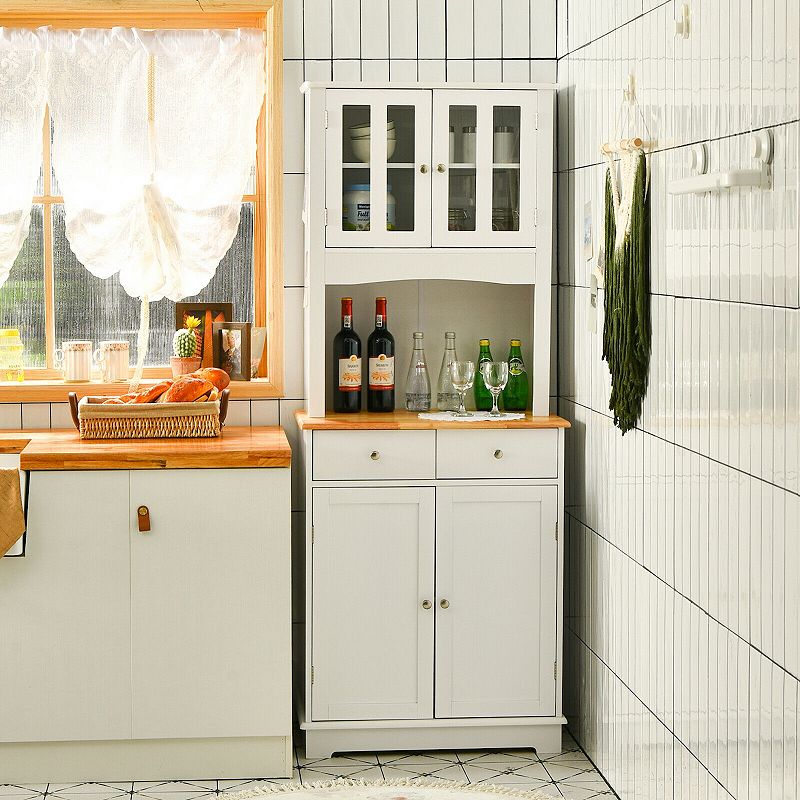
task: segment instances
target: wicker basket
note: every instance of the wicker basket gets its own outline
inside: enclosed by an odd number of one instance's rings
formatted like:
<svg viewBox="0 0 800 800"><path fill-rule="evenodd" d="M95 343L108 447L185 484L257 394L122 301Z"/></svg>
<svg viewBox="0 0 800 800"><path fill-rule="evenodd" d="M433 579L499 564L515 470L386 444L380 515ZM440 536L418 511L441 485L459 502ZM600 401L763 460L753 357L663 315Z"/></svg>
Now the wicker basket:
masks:
<svg viewBox="0 0 800 800"><path fill-rule="evenodd" d="M103 404L107 397L87 396L78 401L76 393L70 393L69 398L73 419L81 439L133 439L156 438L210 438L219 436L227 413L228 390L224 390L218 401L187 403L110 404Z"/></svg>

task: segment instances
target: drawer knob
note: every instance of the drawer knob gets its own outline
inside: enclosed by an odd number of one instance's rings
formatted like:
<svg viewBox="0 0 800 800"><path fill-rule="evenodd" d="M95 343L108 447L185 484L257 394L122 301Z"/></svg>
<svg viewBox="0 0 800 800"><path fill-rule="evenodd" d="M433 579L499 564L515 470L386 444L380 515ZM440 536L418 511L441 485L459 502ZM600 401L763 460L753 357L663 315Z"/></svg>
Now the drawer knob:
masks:
<svg viewBox="0 0 800 800"><path fill-rule="evenodd" d="M422 164L419 170L421 174L427 174L429 168L427 164Z"/></svg>
<svg viewBox="0 0 800 800"><path fill-rule="evenodd" d="M370 458L374 461L376 461L380 459L380 452L378 451L372 451L370 455Z"/></svg>
<svg viewBox="0 0 800 800"><path fill-rule="evenodd" d="M147 506L142 505L137 508L137 516L138 530L142 533L151 531L149 508Z"/></svg>
<svg viewBox="0 0 800 800"><path fill-rule="evenodd" d="M439 163L437 166L437 172L442 173L446 172L446 168L445 164Z"/></svg>
<svg viewBox="0 0 800 800"><path fill-rule="evenodd" d="M443 610L449 608L450 604L448 600L443 598L440 602L440 606Z"/></svg>
<svg viewBox="0 0 800 800"><path fill-rule="evenodd" d="M494 450L494 455L495 459L502 459L504 454L502 450L498 449Z"/></svg>
<svg viewBox="0 0 800 800"><path fill-rule="evenodd" d="M431 601L426 599L422 603L422 608L426 610L430 610L432 606L432 605Z"/></svg>

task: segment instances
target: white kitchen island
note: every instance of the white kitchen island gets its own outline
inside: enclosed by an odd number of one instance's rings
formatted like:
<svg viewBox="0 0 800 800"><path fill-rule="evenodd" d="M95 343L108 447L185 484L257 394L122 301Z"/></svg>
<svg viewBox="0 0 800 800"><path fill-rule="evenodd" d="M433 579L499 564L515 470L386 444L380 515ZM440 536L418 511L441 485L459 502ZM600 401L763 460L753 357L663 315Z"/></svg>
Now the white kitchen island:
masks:
<svg viewBox="0 0 800 800"><path fill-rule="evenodd" d="M20 461L29 478L24 556L0 559L0 749L0 783L154 780L187 776L291 776L290 448L279 427L226 430L219 440L80 441L75 432L52 432L0 437L0 451L21 447ZM145 507L151 530L139 530L144 514Z"/></svg>

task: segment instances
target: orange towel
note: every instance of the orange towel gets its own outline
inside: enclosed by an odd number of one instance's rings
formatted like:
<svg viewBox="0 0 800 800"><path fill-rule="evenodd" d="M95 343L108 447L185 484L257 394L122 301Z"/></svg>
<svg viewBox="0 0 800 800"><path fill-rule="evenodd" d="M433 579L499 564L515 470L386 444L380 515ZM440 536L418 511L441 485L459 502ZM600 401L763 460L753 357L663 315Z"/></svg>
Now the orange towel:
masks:
<svg viewBox="0 0 800 800"><path fill-rule="evenodd" d="M20 475L18 469L1 469L0 474L0 557L4 556L19 539L25 531L25 522L20 491Z"/></svg>

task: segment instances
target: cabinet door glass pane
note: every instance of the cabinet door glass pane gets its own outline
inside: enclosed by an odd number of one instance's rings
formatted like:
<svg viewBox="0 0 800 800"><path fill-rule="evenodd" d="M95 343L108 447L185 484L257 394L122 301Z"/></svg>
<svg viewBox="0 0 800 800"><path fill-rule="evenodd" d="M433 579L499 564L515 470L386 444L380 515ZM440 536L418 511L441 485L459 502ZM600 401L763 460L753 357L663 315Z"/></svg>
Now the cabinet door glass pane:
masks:
<svg viewBox="0 0 800 800"><path fill-rule="evenodd" d="M476 106L451 106L449 117L450 126L449 135L449 184L448 207L448 229L454 231L472 231L476 229L476 136L477 110Z"/></svg>
<svg viewBox="0 0 800 800"><path fill-rule="evenodd" d="M96 278L77 260L67 241L63 205L53 205L53 253L56 348L65 339L91 339L96 343L105 339L126 339L130 343L132 363L136 358L136 339L140 321L140 300L129 296L121 286L118 273L106 279ZM238 321L252 321L254 312L253 243L253 204L243 203L237 236L209 284L197 296L184 298L188 302L232 302L234 319ZM172 353L172 340L175 328L175 304L166 298L150 304L150 335L146 366L168 365Z"/></svg>
<svg viewBox="0 0 800 800"><path fill-rule="evenodd" d="M342 110L343 123L342 128L342 231L368 231L370 227L370 131L371 127L370 107L365 105L345 105Z"/></svg>
<svg viewBox="0 0 800 800"><path fill-rule="evenodd" d="M45 368L45 294L44 269L43 206L33 205L29 233L11 269L8 280L0 289L0 328L18 328L24 349L23 366L27 368Z"/></svg>
<svg viewBox="0 0 800 800"><path fill-rule="evenodd" d="M520 134L520 108L515 106L499 106L494 108L492 211L492 231L519 231Z"/></svg>
<svg viewBox="0 0 800 800"><path fill-rule="evenodd" d="M414 213L415 205L415 158L415 107L394 105L387 108L387 231L413 231L415 227Z"/></svg>

